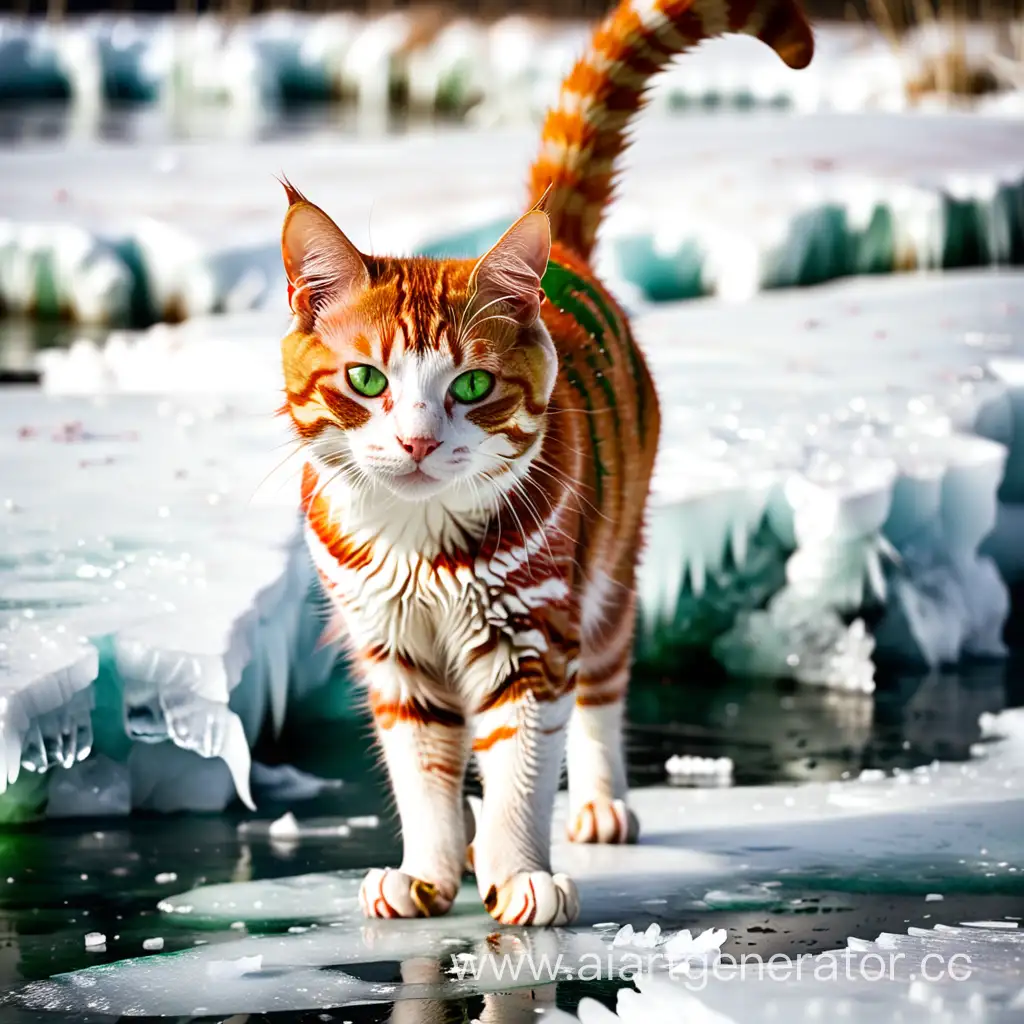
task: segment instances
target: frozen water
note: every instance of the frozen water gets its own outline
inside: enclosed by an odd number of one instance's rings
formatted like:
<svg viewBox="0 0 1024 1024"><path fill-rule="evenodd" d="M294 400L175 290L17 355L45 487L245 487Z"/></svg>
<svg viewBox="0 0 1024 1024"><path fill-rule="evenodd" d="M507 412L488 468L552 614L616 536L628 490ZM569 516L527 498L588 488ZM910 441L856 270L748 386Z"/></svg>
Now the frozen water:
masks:
<svg viewBox="0 0 1024 1024"><path fill-rule="evenodd" d="M97 106L107 99L157 100L173 108L204 102L228 103L242 114L288 102L352 98L368 113L381 114L397 92L412 109L460 111L483 101L473 113L477 121L530 117L541 113L581 48L591 25L512 16L489 23L394 11L365 20L348 14L312 15L281 11L230 24L209 16L191 20L105 15L60 25L5 19L0 26L0 99L70 96L81 106ZM968 65L1007 89L1022 88L1006 28L978 26L956 39L937 24L909 34L895 50L874 26L818 26L817 53L810 70L796 75L750 40L730 38L706 43L662 77L654 101L667 107L782 105L804 110L901 109L922 100L933 106L950 102L936 93L932 65L936 56L962 46Z"/></svg>
<svg viewBox="0 0 1024 1024"><path fill-rule="evenodd" d="M658 927L591 927L591 923L632 919L648 895L671 893L676 908L760 906L791 901L788 886L838 887L863 879L882 879L889 892L963 892L1010 883L1019 869L1021 813L1024 809L1024 711L998 715L998 730L1006 739L991 742L984 757L963 765L944 764L877 780L756 787L718 791L643 788L634 794L644 840L632 848L582 848L563 841L561 801L554 826L555 867L572 871L580 884L584 916L577 928L542 931L503 929L499 940L471 885L460 895L449 918L403 922L365 922L358 907L359 876L350 872L207 886L161 901L167 929L180 919L193 927L223 928L232 921L277 932L89 969L30 985L17 996L18 1002L50 1011L198 1015L197 978L217 976L219 985L203 987L202 1014L250 1013L327 1008L353 1002L451 997L537 984L536 974L497 978L494 953L531 958L543 982L596 962L605 977L639 967L663 972L672 964L688 964L658 991L678 1008L707 1006L742 1024L773 1019L803 1019L818 998L850 1007L843 1019L863 1020L868 1000L880 1020L910 1008L905 1020L960 1020L961 999L992 1008L1019 990L1020 935L1005 921L849 940L849 949L804 961L804 978L727 970L718 956L723 933L663 935ZM921 968L930 953L969 956L970 980L932 983ZM378 983L361 980L360 963L401 960L403 982ZM874 954L904 953L891 977L877 981ZM864 977L843 974L847 956ZM830 957L838 964L839 976L823 974ZM935 1016L937 999L943 1000L948 1017ZM459 954L461 975L446 969Z"/></svg>
<svg viewBox="0 0 1024 1024"><path fill-rule="evenodd" d="M1012 532L1024 502L1022 403L1024 327L1023 274L1003 272L852 280L813 290L766 295L740 307L701 302L651 308L635 319L635 331L648 352L663 401L665 420L649 533L649 549L659 554L641 565L642 656L657 659L681 646L709 649L734 673L780 676L854 690L871 690L877 658L933 666L971 655L1000 656L1008 601L1005 579L1020 578L1019 532ZM254 314L117 337L101 349L88 344L47 358L44 385L51 392L80 390L158 392L166 385L206 387L211 368L235 369L234 386L266 394L276 376L278 324ZM876 632L866 630L860 614L885 609ZM323 665L305 662L299 667L322 679ZM300 633L312 619L301 614ZM311 649L317 637L301 635Z"/></svg>
<svg viewBox="0 0 1024 1024"><path fill-rule="evenodd" d="M1016 477L1017 355L1024 340L1024 310L1016 300L1024 278L1011 274L849 281L829 288L772 295L740 307L697 304L651 311L635 327L651 358L665 409L664 441L656 477L649 543L659 556L644 562L640 586L647 632L675 629L698 646L714 642L714 652L729 669L865 690L873 687L872 655L930 666L957 660L966 653L998 657L1009 599L996 566L980 548L997 521L1000 497L1007 504ZM717 603L732 589L735 620L712 635L685 635L679 620L708 587L712 580ZM785 564L785 580L770 598L742 576L750 552L766 545L765 528ZM874 606L888 611L873 637L855 615Z"/></svg>
<svg viewBox="0 0 1024 1024"><path fill-rule="evenodd" d="M276 488L259 489L262 478L282 456L286 432L271 413L274 391L258 397L179 398L42 396L29 390L6 392L0 411L0 462L3 472L0 632L0 791L16 783L22 771L43 772L60 764L49 793L51 813L124 813L130 808L220 810L236 796L251 806L249 748L266 716L279 728L288 698L289 663L302 657L299 623L311 574L297 530L297 479L281 479ZM294 789L309 780L272 771L258 773L257 783ZM104 756L83 761L92 750Z"/></svg>
<svg viewBox="0 0 1024 1024"><path fill-rule="evenodd" d="M334 216L358 246L375 251L476 254L494 240L520 209L525 170L536 151L536 128L473 132L441 130L391 138L339 141L333 136L251 147L227 140L201 145L80 146L70 162L62 149L21 147L0 161L0 306L14 310L117 325L265 308L286 313L278 240L284 201L271 176L285 169L299 187ZM625 300L686 298L708 294L742 300L765 288L812 284L848 274L1024 263L1024 135L997 118L958 115L910 116L895 114L795 117L766 113L755 116L721 115L676 120L655 114L643 117L596 257L603 274ZM443 174L409 175L411 166L442 167ZM230 192L210 185L230 178Z"/></svg>

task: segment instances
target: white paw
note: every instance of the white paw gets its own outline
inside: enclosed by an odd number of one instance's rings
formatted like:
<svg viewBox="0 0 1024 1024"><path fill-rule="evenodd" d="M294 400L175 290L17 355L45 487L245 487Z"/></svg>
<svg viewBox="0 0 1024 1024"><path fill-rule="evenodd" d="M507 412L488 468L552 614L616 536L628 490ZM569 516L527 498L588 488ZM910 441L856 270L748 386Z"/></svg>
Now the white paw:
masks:
<svg viewBox="0 0 1024 1024"><path fill-rule="evenodd" d="M492 885L484 896L484 903L489 913L499 922L510 925L545 926L570 924L578 916L579 900L575 883L566 875L536 871L517 873L500 887Z"/></svg>
<svg viewBox="0 0 1024 1024"><path fill-rule="evenodd" d="M454 887L448 888L413 877L399 870L391 869L371 869L363 880L360 892L360 902L365 916L371 918L408 918L441 916L449 911L455 896Z"/></svg>
<svg viewBox="0 0 1024 1024"><path fill-rule="evenodd" d="M568 839L575 843L598 844L622 844L635 843L639 835L639 823L634 813L628 808L623 800L602 800L590 801L583 805L568 825Z"/></svg>

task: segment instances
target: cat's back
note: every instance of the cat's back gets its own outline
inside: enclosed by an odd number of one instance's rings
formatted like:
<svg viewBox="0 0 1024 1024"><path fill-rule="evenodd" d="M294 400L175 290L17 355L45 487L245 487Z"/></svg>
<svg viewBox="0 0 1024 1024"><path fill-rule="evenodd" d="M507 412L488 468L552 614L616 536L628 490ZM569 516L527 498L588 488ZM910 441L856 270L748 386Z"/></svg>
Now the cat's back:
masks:
<svg viewBox="0 0 1024 1024"><path fill-rule="evenodd" d="M554 400L560 414L578 418L586 449L578 463L582 496L580 508L585 524L586 560L617 564L620 558L630 559L641 523L659 437L660 417L656 391L644 357L633 336L627 316L584 260L556 241L543 282L545 297L541 313L559 354L560 372Z"/></svg>

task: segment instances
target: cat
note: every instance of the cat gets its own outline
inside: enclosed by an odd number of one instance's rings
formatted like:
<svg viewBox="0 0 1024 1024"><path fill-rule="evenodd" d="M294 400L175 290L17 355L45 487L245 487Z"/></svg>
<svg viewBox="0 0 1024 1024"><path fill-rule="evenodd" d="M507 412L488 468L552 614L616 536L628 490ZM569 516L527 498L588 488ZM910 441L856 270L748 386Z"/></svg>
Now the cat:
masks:
<svg viewBox="0 0 1024 1024"><path fill-rule="evenodd" d="M813 53L813 32L795 0L656 0L636 6L624 0L594 32L589 50L573 69L544 125L541 153L531 171L528 209L480 259L391 258L360 253L330 218L288 182L282 250L293 322L282 346L287 412L305 454L302 494L309 548L367 694L401 821L404 853L400 869L373 869L362 884L361 903L370 918L443 915L453 903L469 859L486 909L500 923L544 926L570 923L579 911L573 880L550 869L550 835L563 758L568 762L569 839L581 843L635 842L639 825L628 805L622 729L636 613L635 574L659 433L659 403L650 374L621 308L596 279L589 263L629 121L643 106L648 80L675 54L724 31L757 35L795 69L807 65ZM471 756L480 774L484 793L471 839L462 783Z"/></svg>

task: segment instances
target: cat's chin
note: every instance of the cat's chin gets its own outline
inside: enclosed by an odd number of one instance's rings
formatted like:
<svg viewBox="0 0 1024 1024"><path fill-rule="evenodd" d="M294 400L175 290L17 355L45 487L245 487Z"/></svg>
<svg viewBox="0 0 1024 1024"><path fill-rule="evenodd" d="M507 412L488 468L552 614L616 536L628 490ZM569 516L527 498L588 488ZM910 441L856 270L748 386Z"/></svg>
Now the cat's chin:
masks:
<svg viewBox="0 0 1024 1024"><path fill-rule="evenodd" d="M388 481L388 486L397 496L410 501L426 501L436 496L448 487L450 481L439 479L418 469L408 473L393 477Z"/></svg>

